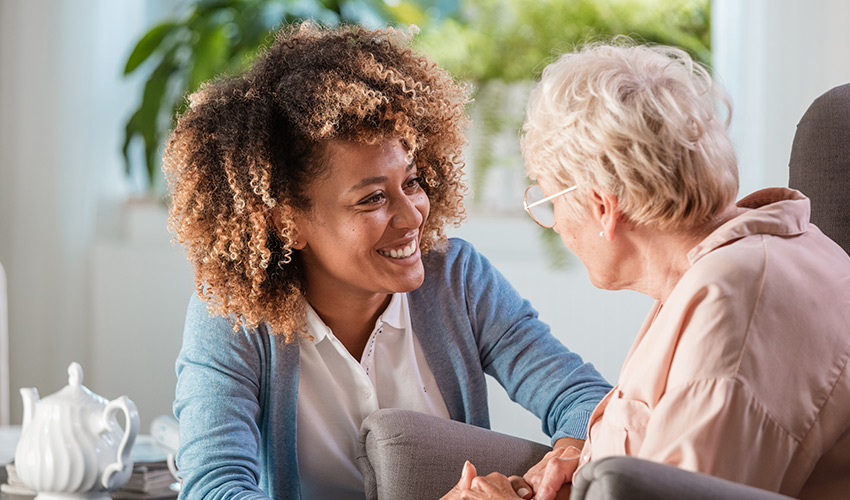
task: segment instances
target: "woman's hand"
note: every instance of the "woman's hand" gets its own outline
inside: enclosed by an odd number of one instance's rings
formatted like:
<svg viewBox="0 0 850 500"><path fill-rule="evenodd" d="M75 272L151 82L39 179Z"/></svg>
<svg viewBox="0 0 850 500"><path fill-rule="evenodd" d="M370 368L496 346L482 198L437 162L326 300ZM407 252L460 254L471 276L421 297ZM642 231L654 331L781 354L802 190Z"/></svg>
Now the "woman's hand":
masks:
<svg viewBox="0 0 850 500"><path fill-rule="evenodd" d="M567 491L567 499L570 488L563 487L571 482L573 474L577 468L583 441L567 438L556 441L555 447L552 452L547 453L541 461L530 469L522 478L533 489L535 500L555 500L563 496L558 494L561 490Z"/></svg>
<svg viewBox="0 0 850 500"><path fill-rule="evenodd" d="M522 478L515 476L508 478L501 474L493 473L487 476L478 476L475 468L468 460L464 466L461 477L457 485L440 500L529 500L532 496L532 491Z"/></svg>

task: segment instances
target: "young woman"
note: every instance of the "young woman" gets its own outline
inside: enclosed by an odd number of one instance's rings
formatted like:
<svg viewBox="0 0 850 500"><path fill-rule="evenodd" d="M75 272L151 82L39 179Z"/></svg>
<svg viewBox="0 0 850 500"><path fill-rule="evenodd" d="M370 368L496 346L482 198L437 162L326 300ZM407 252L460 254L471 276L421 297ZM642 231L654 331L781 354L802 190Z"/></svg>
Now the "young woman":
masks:
<svg viewBox="0 0 850 500"><path fill-rule="evenodd" d="M466 242L446 239L442 228L463 218L461 170L466 91L434 64L409 48L404 33L350 28L324 29L307 24L283 29L273 46L244 74L212 82L190 97L191 105L174 130L164 161L172 198L171 226L195 267L197 292L188 309L183 348L178 358L175 413L180 423L181 445L177 461L183 480L182 499L211 497L333 499L364 498L362 479L355 460L360 422L373 411L387 407L407 408L488 427L485 372L495 377L514 399L539 416L556 447L581 444L591 412L610 387L596 371L555 340L530 306L491 265Z"/></svg>

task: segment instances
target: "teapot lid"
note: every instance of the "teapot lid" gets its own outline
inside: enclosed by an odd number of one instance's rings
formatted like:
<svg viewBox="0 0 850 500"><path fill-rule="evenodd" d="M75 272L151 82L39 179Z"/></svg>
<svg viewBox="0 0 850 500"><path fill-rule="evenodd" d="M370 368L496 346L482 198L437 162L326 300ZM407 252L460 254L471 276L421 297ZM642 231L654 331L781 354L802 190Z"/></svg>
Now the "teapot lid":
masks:
<svg viewBox="0 0 850 500"><path fill-rule="evenodd" d="M63 389L42 399L39 404L62 406L94 405L105 406L108 402L106 399L91 392L89 389L82 385L83 375L83 371L81 365L76 362L72 362L68 368L69 383Z"/></svg>

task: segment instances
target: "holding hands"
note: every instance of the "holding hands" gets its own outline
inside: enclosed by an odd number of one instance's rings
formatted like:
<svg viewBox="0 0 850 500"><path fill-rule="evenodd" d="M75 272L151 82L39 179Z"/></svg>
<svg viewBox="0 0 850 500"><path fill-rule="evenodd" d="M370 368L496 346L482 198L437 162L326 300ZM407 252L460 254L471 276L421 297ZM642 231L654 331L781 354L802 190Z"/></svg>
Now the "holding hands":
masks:
<svg viewBox="0 0 850 500"><path fill-rule="evenodd" d="M523 477L515 476L508 477L495 472L485 476L478 476L475 467L469 462L465 463L460 480L454 488L440 500L515 500L519 499L550 500L564 500L569 498L571 478L578 465L580 449L572 445L558 446L563 444L560 439L554 449L545 455L543 459L529 470Z"/></svg>

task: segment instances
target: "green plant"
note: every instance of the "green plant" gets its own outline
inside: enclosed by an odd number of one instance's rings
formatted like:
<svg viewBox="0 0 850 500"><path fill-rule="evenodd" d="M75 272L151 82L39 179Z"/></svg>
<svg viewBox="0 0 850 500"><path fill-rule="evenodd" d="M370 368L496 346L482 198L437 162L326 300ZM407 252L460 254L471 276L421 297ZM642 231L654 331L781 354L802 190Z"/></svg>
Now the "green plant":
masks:
<svg viewBox="0 0 850 500"><path fill-rule="evenodd" d="M174 119L187 106L185 98L205 81L217 75L235 72L247 67L258 52L272 41L271 32L281 25L308 18L325 25L344 23L378 26L399 19L421 17L425 9L433 7L434 1L419 4L404 2L389 6L382 0L194 0L185 4L182 13L151 28L138 42L126 62L124 75L145 72L144 90L138 107L126 123L123 149L126 170L129 176L140 158L134 157L133 141L140 141L143 147L143 164L149 192L158 190L159 161L162 145Z"/></svg>
<svg viewBox="0 0 850 500"><path fill-rule="evenodd" d="M471 156L473 194L481 190L490 170L496 167L522 168L518 142L524 106L509 101L518 97L506 91L506 82L525 82L538 75L546 65L558 55L586 41L611 38L616 35L628 35L640 43L658 43L682 47L703 64L710 64L710 0L464 0L455 16L436 22L426 22L415 44L451 73L473 84L475 100L471 110L477 128ZM542 242L553 266L559 268L567 262L566 251L551 231L544 231ZM506 158L495 154L494 141L515 141L516 157ZM520 109L519 113L506 112L507 108Z"/></svg>
<svg viewBox="0 0 850 500"><path fill-rule="evenodd" d="M553 57L584 41L621 35L629 35L638 41L676 45L688 51L698 60L706 64L710 63L710 0L465 0L460 5L460 12L453 17L436 22L425 23L416 44L450 72L461 78L480 84L492 80L516 81L529 79L537 75Z"/></svg>

